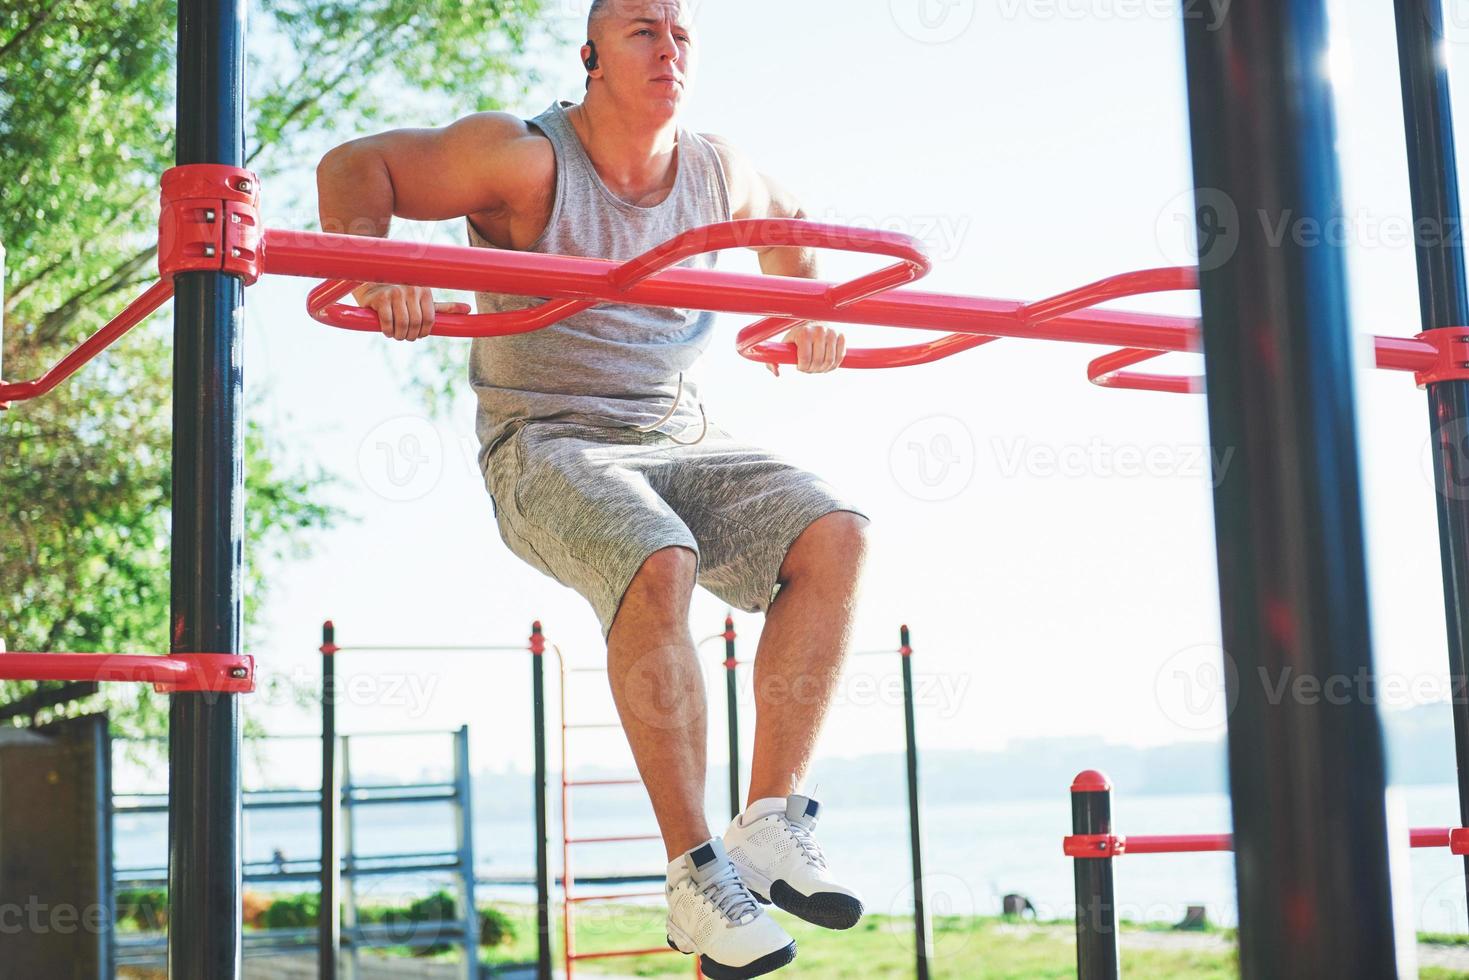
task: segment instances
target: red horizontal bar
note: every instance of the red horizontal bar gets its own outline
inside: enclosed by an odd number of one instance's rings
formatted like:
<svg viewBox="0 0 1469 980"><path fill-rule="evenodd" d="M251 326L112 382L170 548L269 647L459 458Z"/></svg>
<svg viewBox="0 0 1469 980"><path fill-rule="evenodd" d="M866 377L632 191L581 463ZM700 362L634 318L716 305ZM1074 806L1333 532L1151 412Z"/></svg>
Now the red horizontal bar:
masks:
<svg viewBox="0 0 1469 980"><path fill-rule="evenodd" d="M667 946L643 949L570 954L565 958L575 961L622 957L628 957L670 953L679 951Z"/></svg>
<svg viewBox="0 0 1469 980"><path fill-rule="evenodd" d="M579 838L570 838L565 840L565 844L609 843L616 842L651 841L663 840L660 834L646 835L620 836Z"/></svg>
<svg viewBox="0 0 1469 980"><path fill-rule="evenodd" d="M628 779L584 780L564 780L563 785L570 787L588 787L634 785L642 785L643 781L637 777Z"/></svg>
<svg viewBox="0 0 1469 980"><path fill-rule="evenodd" d="M1186 853L1228 851L1233 850L1232 834L1172 835L1098 835L1068 835L1063 842L1063 851L1068 857L1093 859L1118 857L1130 854ZM1416 828L1409 831L1410 848L1448 847L1456 854L1469 854L1469 828Z"/></svg>
<svg viewBox="0 0 1469 980"><path fill-rule="evenodd" d="M831 296L835 284L807 279L674 267L618 293L609 288L609 278L620 264L603 259L398 241L363 237L270 229L264 231L266 272L279 275L399 283L451 289L710 310L720 312L956 332L972 335L934 342L958 350L1004 336L1169 350L1196 350L1196 319L1104 310L1088 310L1064 314L1037 324L1026 320L1023 303L902 289L839 305Z"/></svg>
<svg viewBox="0 0 1469 980"><path fill-rule="evenodd" d="M566 900L574 903L582 903L604 901L613 901L621 899L653 897L666 897L666 891L650 891L648 892L637 892L617 894L611 894L584 896L572 896Z"/></svg>
<svg viewBox="0 0 1469 980"><path fill-rule="evenodd" d="M1128 835L1125 840L1126 853L1137 854L1208 852L1229 851L1233 849L1233 839L1231 834L1199 834L1195 835Z"/></svg>
<svg viewBox="0 0 1469 980"><path fill-rule="evenodd" d="M1450 828L1417 828L1410 830L1410 846L1416 848L1450 847Z"/></svg>
<svg viewBox="0 0 1469 980"><path fill-rule="evenodd" d="M605 729L622 728L621 722L607 722L605 723L570 723L562 725L566 729Z"/></svg>
<svg viewBox="0 0 1469 980"><path fill-rule="evenodd" d="M221 654L184 653L167 656L83 653L0 652L0 679L152 683L159 692L210 691L225 693L247 693L254 690L254 665L252 657Z"/></svg>

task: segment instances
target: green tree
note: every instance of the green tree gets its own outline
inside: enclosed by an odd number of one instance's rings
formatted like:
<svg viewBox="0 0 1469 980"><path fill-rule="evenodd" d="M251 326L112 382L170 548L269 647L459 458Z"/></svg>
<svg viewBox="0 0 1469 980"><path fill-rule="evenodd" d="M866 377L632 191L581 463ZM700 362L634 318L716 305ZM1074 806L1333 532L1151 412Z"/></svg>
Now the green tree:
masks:
<svg viewBox="0 0 1469 980"><path fill-rule="evenodd" d="M10 380L36 376L113 315L155 277L158 176L172 163L176 0L10 0L0 7L0 241L7 249L4 368ZM0 637L13 649L133 652L167 650L172 358L168 306L51 394L0 413ZM249 9L247 162L267 187L313 167L322 149L362 131L423 120L424 105L446 117L499 106L535 77L524 65L537 31L540 0L261 0ZM267 431L246 419L247 640L267 591L260 570L272 560L302 554L312 532L343 516L319 497L325 474L282 467L280 446ZM109 707L118 734L161 734L167 703L142 685L115 685L64 709L67 714ZM35 688L32 684L0 683L0 704Z"/></svg>

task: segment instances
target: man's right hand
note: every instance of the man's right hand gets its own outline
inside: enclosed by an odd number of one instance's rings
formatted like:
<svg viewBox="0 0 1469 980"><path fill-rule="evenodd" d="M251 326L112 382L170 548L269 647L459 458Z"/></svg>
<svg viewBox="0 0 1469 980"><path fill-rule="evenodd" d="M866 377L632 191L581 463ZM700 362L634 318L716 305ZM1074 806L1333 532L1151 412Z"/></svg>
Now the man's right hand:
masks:
<svg viewBox="0 0 1469 980"><path fill-rule="evenodd" d="M377 313L382 334L392 339L410 342L430 335L437 312L453 312L460 304L434 302L431 288L390 284L364 284L352 292L360 307L371 309Z"/></svg>

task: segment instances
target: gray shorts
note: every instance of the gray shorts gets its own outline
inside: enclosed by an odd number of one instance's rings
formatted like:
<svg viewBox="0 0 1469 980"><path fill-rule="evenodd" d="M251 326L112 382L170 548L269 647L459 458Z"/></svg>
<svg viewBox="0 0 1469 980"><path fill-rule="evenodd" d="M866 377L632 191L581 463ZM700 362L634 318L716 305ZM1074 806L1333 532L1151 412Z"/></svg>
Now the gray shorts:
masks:
<svg viewBox="0 0 1469 980"><path fill-rule="evenodd" d="M792 542L815 520L834 511L863 512L843 500L829 484L774 453L736 440L711 422L706 439L693 446L678 445L662 433L561 422L526 423L497 447L486 464L486 479L501 536L513 553L554 580L577 591L592 604L606 638L625 592L646 559L660 549L678 545L696 552L698 583L731 606L747 612L765 611L775 596L779 569Z"/></svg>

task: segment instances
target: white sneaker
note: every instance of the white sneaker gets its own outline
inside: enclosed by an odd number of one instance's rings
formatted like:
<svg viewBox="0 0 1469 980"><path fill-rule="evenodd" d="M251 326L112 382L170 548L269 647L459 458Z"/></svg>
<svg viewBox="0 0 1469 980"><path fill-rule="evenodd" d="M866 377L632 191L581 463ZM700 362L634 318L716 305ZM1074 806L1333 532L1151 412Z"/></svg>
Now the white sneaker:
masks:
<svg viewBox="0 0 1469 980"><path fill-rule="evenodd" d="M816 800L794 793L786 798L764 798L756 801L731 823L724 836L725 847L741 876L759 901L773 904L809 922L829 929L847 929L857 924L863 913L863 902L855 890L837 883L812 833L820 807Z"/></svg>
<svg viewBox="0 0 1469 980"><path fill-rule="evenodd" d="M796 943L777 922L762 910L737 872L719 839L712 839L669 862L666 888L668 945L685 954L698 954L703 974L713 980L742 980L767 974L790 963L796 956Z"/></svg>

